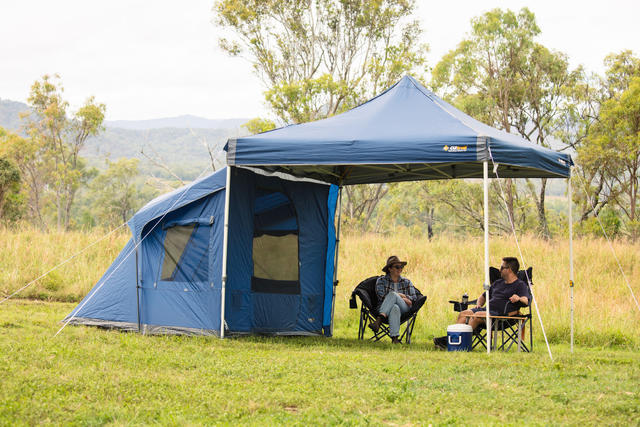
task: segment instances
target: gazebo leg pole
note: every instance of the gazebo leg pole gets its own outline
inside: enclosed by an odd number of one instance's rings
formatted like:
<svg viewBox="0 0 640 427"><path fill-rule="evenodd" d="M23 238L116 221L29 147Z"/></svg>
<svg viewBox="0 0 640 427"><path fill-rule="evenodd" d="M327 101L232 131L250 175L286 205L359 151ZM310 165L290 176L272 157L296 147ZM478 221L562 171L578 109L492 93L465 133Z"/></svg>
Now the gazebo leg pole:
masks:
<svg viewBox="0 0 640 427"><path fill-rule="evenodd" d="M489 289L490 283L489 268L490 264L489 257L489 205L488 188L489 184L488 175L488 161L483 162L484 188L484 232L485 254L485 260L484 273L485 271L484 287L486 291L486 330L491 332L491 324L489 300ZM491 333L487 333L487 353L491 353L491 345L492 335Z"/></svg>
<svg viewBox="0 0 640 427"><path fill-rule="evenodd" d="M221 314L220 337L222 340L224 337L225 315L225 300L227 277L227 263L228 241L229 212L230 196L230 185L232 169L232 166L227 166L226 174L225 199L224 218L223 241L222 268L221 297Z"/></svg>
<svg viewBox="0 0 640 427"><path fill-rule="evenodd" d="M569 177L567 181L568 191L568 212L569 246L570 268L570 303L571 325L571 353L573 353L574 339L574 279L573 258L572 219L572 194L571 177L571 172Z"/></svg>
<svg viewBox="0 0 640 427"><path fill-rule="evenodd" d="M334 271L332 293L332 307L330 331L331 336L333 336L334 326L335 301L336 297L336 289L338 282L337 278L338 272L339 250L341 224L342 202L343 186L341 183L339 187L338 218L338 222L336 236L335 256L334 261Z"/></svg>

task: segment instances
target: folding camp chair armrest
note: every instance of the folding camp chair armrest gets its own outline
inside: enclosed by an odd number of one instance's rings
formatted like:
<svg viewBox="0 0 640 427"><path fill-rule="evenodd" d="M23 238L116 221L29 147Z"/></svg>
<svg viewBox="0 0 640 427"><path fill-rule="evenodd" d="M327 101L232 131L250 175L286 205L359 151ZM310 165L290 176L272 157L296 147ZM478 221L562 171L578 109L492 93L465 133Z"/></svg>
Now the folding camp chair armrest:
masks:
<svg viewBox="0 0 640 427"><path fill-rule="evenodd" d="M524 320L528 318L528 316L526 315L501 316L499 316L489 315L491 316L488 316L492 319L507 319L520 320ZM470 315L465 315L466 318L486 318L487 316L483 314L476 314L478 313Z"/></svg>
<svg viewBox="0 0 640 427"><path fill-rule="evenodd" d="M401 315L401 323L403 323L408 319L411 317L420 310L426 301L427 297L425 296L421 296L415 301L407 312Z"/></svg>
<svg viewBox="0 0 640 427"><path fill-rule="evenodd" d="M421 296L414 302L413 302L411 307L410 308L409 313L414 313L418 311L423 306L427 299L427 297L425 296Z"/></svg>
<svg viewBox="0 0 640 427"><path fill-rule="evenodd" d="M477 304L477 299L475 300L470 300L465 304L470 305ZM450 300L449 303L454 304L462 304L462 301L456 301Z"/></svg>
<svg viewBox="0 0 640 427"><path fill-rule="evenodd" d="M453 304L453 310L456 312L461 312L470 308L468 307L471 306L475 304L477 304L477 300L469 301L466 302L468 303L464 303L460 301L451 301L450 299L449 303Z"/></svg>
<svg viewBox="0 0 640 427"><path fill-rule="evenodd" d="M377 307L374 307L370 298L369 294L365 291L360 289L356 289L353 293L355 293L360 299L365 306L371 310L375 309Z"/></svg>

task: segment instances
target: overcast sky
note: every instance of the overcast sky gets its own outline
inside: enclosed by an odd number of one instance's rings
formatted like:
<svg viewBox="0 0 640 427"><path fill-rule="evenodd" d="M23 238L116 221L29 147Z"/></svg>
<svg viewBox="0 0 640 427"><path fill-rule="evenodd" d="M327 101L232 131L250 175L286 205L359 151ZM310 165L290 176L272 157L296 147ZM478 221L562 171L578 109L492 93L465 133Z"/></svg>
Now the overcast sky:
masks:
<svg viewBox="0 0 640 427"><path fill-rule="evenodd" d="M167 1L163 0L112 0L100 2L63 0L0 0L0 98L26 102L31 84L43 75L58 73L65 87L65 96L75 108L90 94L107 105L107 120L135 120L170 117L189 114L211 119L268 117L262 101L263 88L246 60L229 58L217 49L216 41L222 32L212 25L212 0ZM640 55L640 33L637 21L640 14L640 0L576 1L463 0L434 2L419 0L418 16L426 30L423 41L430 44L429 65L434 66L445 52L455 47L470 29L470 18L497 7L516 11L525 6L529 7L536 15L542 34L538 40L545 46L569 54L572 66L583 64L591 71L603 73L602 61L608 53L629 49Z"/></svg>

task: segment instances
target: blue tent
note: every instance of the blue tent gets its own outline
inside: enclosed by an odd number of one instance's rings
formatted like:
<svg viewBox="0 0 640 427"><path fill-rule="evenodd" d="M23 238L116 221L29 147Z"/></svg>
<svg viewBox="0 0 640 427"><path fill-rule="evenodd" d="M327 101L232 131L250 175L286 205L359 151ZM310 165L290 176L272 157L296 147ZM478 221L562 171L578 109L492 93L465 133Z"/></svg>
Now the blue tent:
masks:
<svg viewBox="0 0 640 427"><path fill-rule="evenodd" d="M132 238L93 289L65 320L73 324L83 324L153 333L221 335L222 317L225 325L223 334L263 333L285 335L317 335L330 333L335 240L334 222L337 187L310 180L296 180L282 175L236 168L229 175L226 168L153 200L132 217L128 223ZM224 253L225 203L229 193L228 253ZM227 262L223 269L225 254Z"/></svg>
<svg viewBox="0 0 640 427"><path fill-rule="evenodd" d="M129 221L132 239L93 290L65 320L78 323L153 332L214 334L224 337L226 333L332 334L338 248L333 225L338 191L343 185L432 179L485 178L485 233L488 233L488 177L569 177L572 157L536 145L515 136L484 125L447 104L408 75L379 96L347 112L325 120L291 126L248 137L229 139L225 148L230 172L221 171L150 202ZM485 248L485 276L488 283L488 244Z"/></svg>
<svg viewBox="0 0 640 427"><path fill-rule="evenodd" d="M572 161L569 155L550 150L503 131L499 131L476 120L449 105L410 76L406 77L375 98L342 114L320 121L294 125L251 136L229 139L227 145L227 164L259 167L266 170L279 171L299 177L309 177L341 185L437 179L483 178L483 161L498 163L498 175L503 178L548 178L568 177ZM489 178L496 177L492 167Z"/></svg>

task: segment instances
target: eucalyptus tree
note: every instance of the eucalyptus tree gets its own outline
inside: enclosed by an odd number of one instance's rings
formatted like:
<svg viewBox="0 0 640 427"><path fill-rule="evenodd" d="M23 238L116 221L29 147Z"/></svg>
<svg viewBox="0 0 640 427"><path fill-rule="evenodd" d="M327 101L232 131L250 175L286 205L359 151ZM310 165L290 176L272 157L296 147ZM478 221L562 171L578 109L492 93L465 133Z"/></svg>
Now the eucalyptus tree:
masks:
<svg viewBox="0 0 640 427"><path fill-rule="evenodd" d="M253 64L255 74L261 79L267 89L264 93L267 106L285 123L303 123L328 117L357 105L394 83L407 72L422 71L428 47L418 42L422 31L418 21L408 20L416 5L415 0L382 0L378 1L356 0L345 1L339 0L216 0L213 8L215 16L212 22L233 32L235 39L219 38L219 47L232 56L242 56Z"/></svg>
<svg viewBox="0 0 640 427"><path fill-rule="evenodd" d="M111 226L116 226L125 222L145 203L153 198L158 193L153 189L136 181L140 174L138 170L139 159L128 159L124 157L115 162L111 162L107 159L108 170L95 178L89 186L90 192L93 199L93 207L92 212L101 223Z"/></svg>
<svg viewBox="0 0 640 427"><path fill-rule="evenodd" d="M97 173L94 169L86 169L86 161L79 155L88 137L97 136L104 128L103 124L106 108L105 104L96 103L93 96L87 98L84 104L69 116L68 112L69 104L62 97L63 87L57 75L52 76L46 75L33 84L28 101L32 111L20 114L23 121L22 129L29 135L29 146L23 150L23 163L28 172L25 176L30 188L30 208L37 216L43 226L47 227L42 204L49 202L55 206L54 215L58 230L68 229L71 209L77 190Z"/></svg>
<svg viewBox="0 0 640 427"><path fill-rule="evenodd" d="M419 42L423 31L418 21L410 18L416 7L416 0L216 0L213 7L215 24L232 32L235 37L218 39L220 48L232 56L244 57L253 64L254 72L261 80L266 88L264 93L266 105L285 124L309 122L329 117L359 105L395 83L407 72L419 77L425 72L428 46ZM348 212L357 212L365 230L373 209L387 191L382 183L348 191ZM255 122L255 130L264 129L263 123Z"/></svg>
<svg viewBox="0 0 640 427"><path fill-rule="evenodd" d="M600 103L597 118L594 122L588 139L578 152L581 160L590 166L596 165L604 183L609 187L604 191L623 214L628 235L635 241L640 237L640 70L640 58L634 56L632 51L627 50L616 54L610 54L605 59L606 70L605 75L600 81Z"/></svg>
<svg viewBox="0 0 640 427"><path fill-rule="evenodd" d="M12 193L19 193L19 186L21 179L20 171L14 160L8 157L0 156L0 220L3 219L4 208L7 201Z"/></svg>
<svg viewBox="0 0 640 427"><path fill-rule="evenodd" d="M19 135L0 127L0 220L5 220L9 217L14 216L19 216L20 194L22 179L21 171L16 161L16 147L22 144L24 140ZM7 215L8 211L18 211L11 215Z"/></svg>
<svg viewBox="0 0 640 427"><path fill-rule="evenodd" d="M579 223L583 224L591 218L597 215L611 203L611 190L614 186L610 177L605 172L605 165L594 156L588 154L587 148L593 138L602 102L607 98L601 88L602 78L595 74L589 74L580 66L576 71L578 76L574 83L565 88L565 105L558 119L559 127L554 135L577 154L577 162L572 173L573 191L572 189L573 201L579 209Z"/></svg>
<svg viewBox="0 0 640 427"><path fill-rule="evenodd" d="M41 211L41 204L42 194L45 184L42 179L44 164L36 158L37 146L30 138L25 138L16 133L4 130L0 130L0 154L5 157L14 160L20 171L21 179L21 188L20 192L21 200L21 204L27 211L27 215L41 224L45 224L45 220Z"/></svg>
<svg viewBox="0 0 640 427"><path fill-rule="evenodd" d="M517 13L507 10L495 9L471 20L471 33L457 47L446 54L433 70L432 87L459 108L475 118L491 126L519 135L528 140L549 148L551 138L558 124L556 119L563 105L564 87L576 78L576 74L570 72L566 55L548 49L535 41L541 31L532 12L525 7ZM527 186L536 205L540 234L546 237L550 235L546 219L545 202L546 179L542 179L541 190L537 195L531 184ZM505 180L507 210L510 218L514 218L514 208L518 201L517 186L511 179Z"/></svg>

